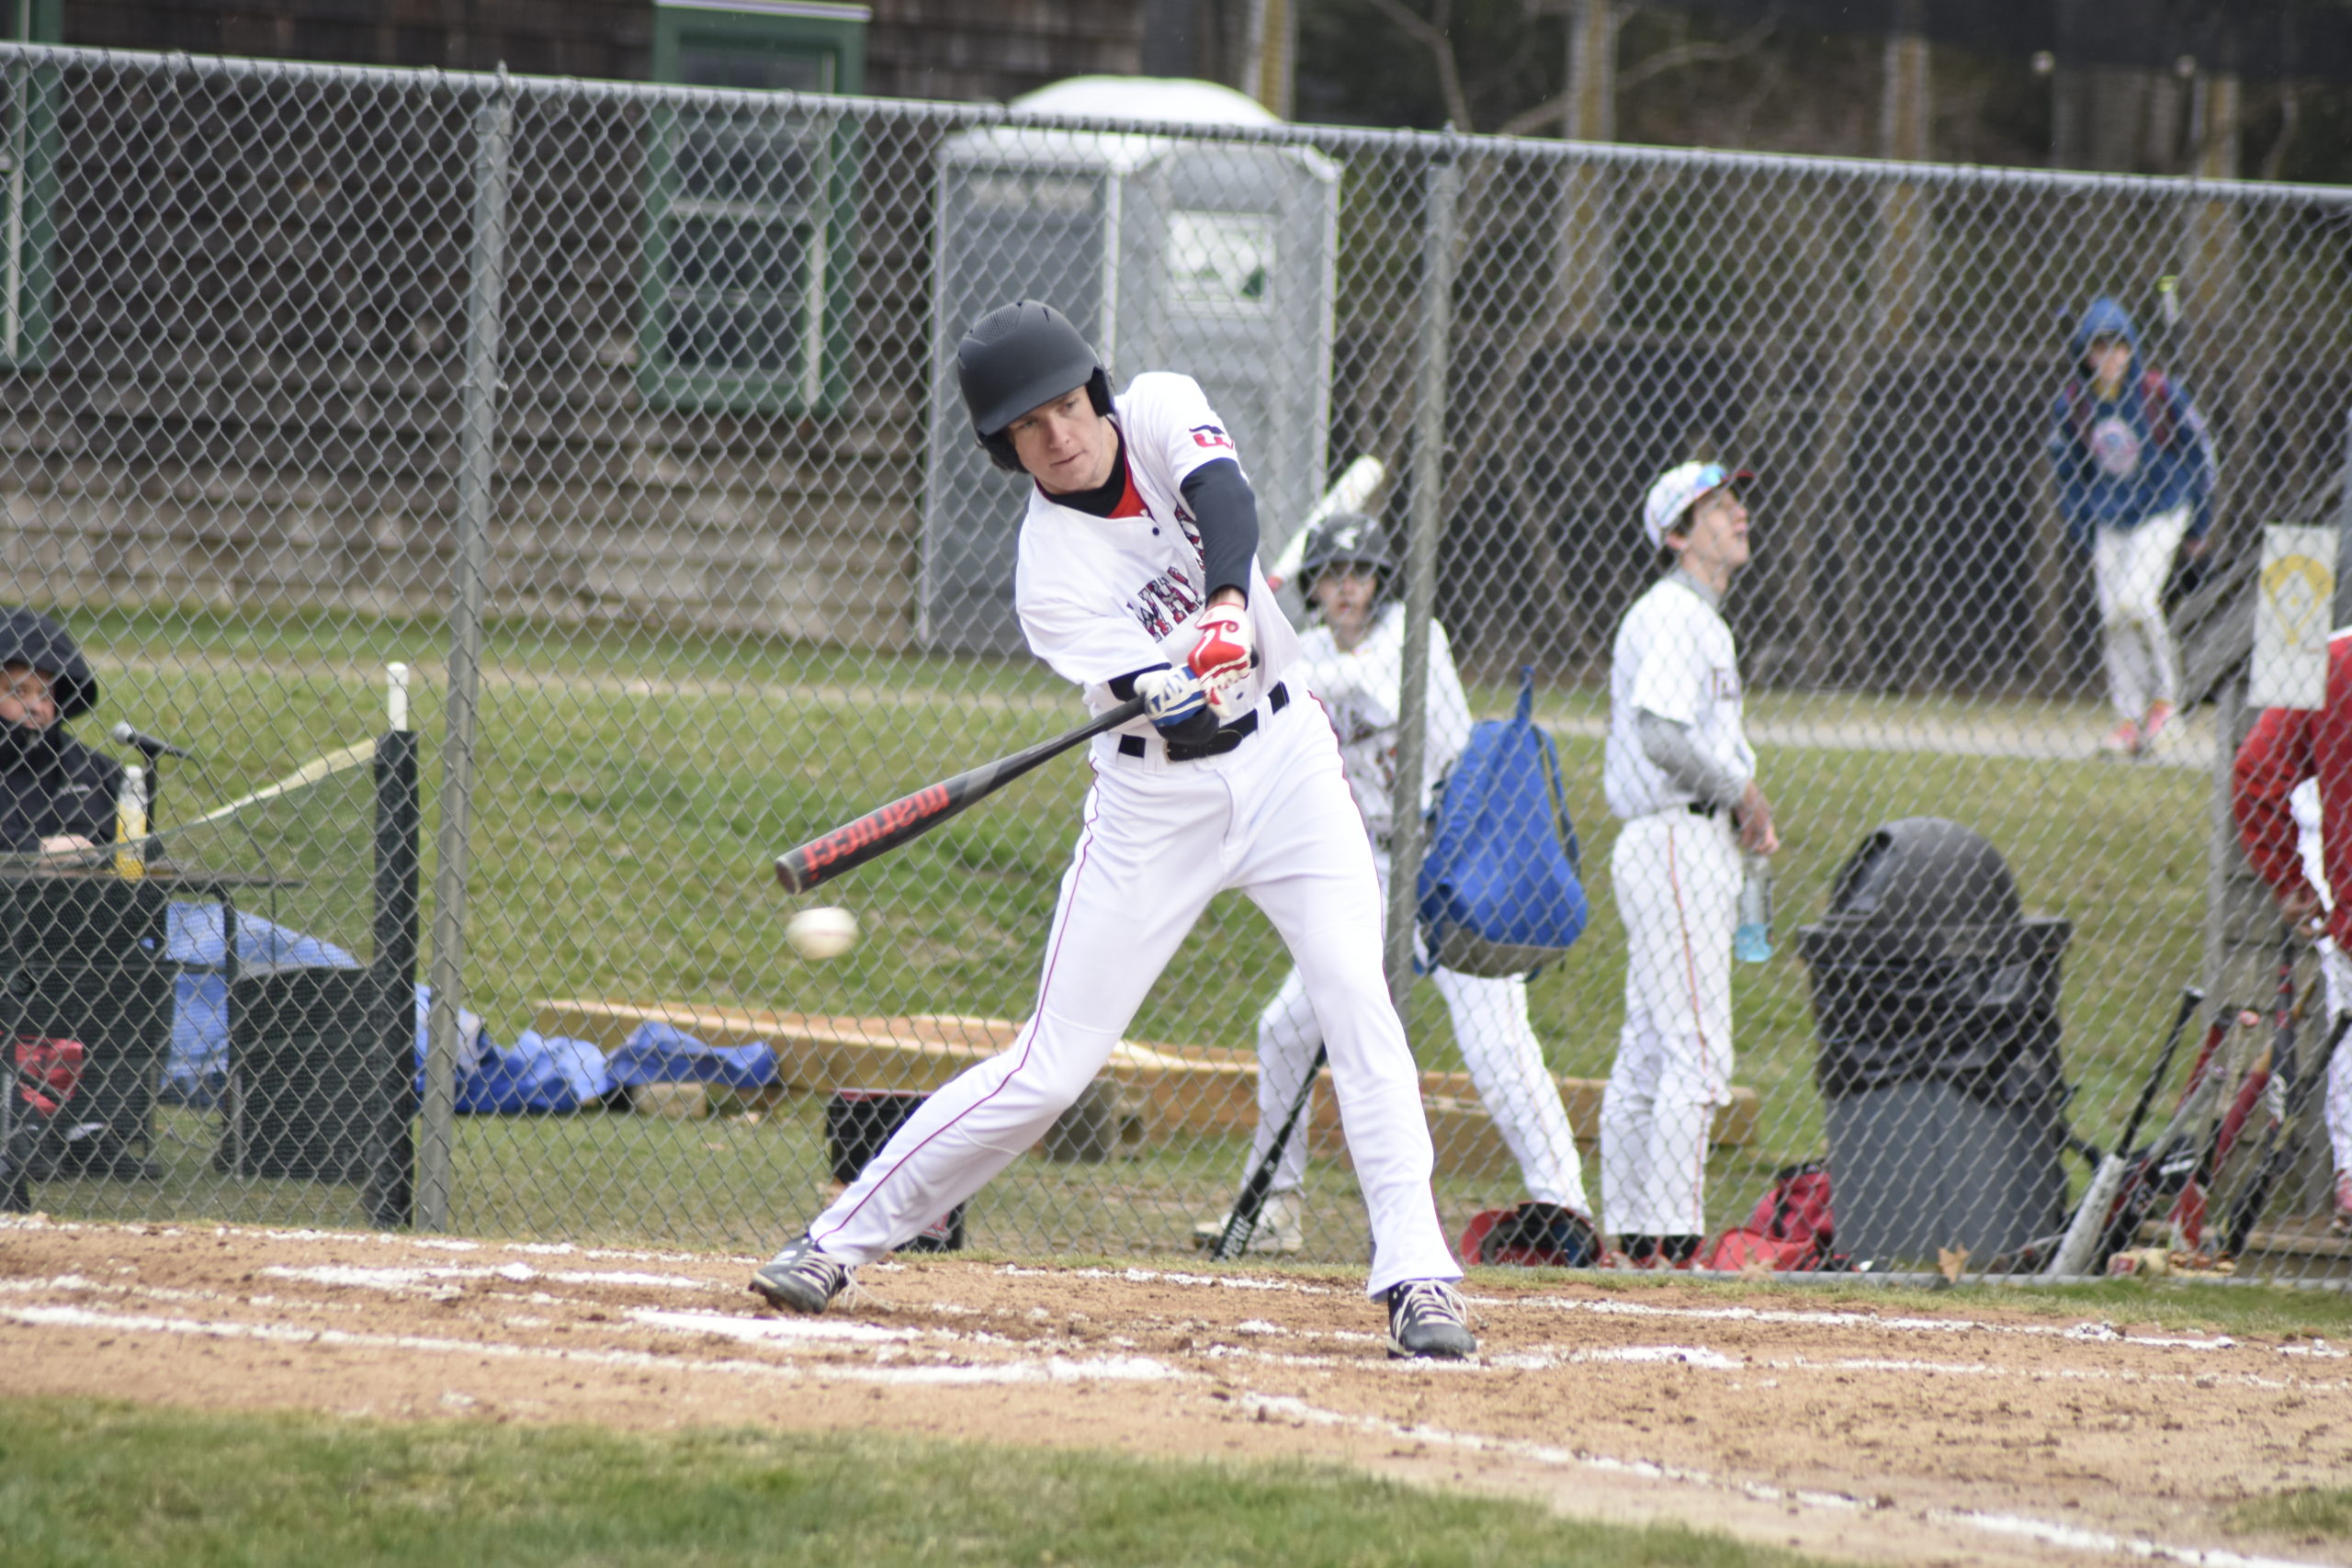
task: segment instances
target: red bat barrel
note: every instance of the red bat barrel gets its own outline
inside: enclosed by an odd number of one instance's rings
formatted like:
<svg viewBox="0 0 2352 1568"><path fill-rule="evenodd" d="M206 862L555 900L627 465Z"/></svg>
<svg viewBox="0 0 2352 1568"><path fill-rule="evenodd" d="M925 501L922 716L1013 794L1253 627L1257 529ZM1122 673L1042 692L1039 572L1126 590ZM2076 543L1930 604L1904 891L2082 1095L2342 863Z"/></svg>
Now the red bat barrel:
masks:
<svg viewBox="0 0 2352 1568"><path fill-rule="evenodd" d="M861 816L784 853L775 862L777 880L788 892L803 893L912 839L1061 752L1143 715L1145 701L1139 697L1126 701L1059 737L925 787Z"/></svg>

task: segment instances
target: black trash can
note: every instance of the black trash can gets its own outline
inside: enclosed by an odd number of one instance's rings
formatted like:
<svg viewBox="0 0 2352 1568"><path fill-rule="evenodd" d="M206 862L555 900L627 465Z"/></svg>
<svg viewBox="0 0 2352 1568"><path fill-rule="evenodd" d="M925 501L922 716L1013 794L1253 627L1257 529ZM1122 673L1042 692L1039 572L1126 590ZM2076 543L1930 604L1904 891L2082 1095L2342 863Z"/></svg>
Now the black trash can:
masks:
<svg viewBox="0 0 2352 1568"><path fill-rule="evenodd" d="M1798 953L1809 970L1820 1047L1815 1077L1825 1099L1838 1250L1860 1259L1935 1263L1941 1248L1964 1248L1976 1264L2054 1231L2063 1219L2066 1183L2061 1161L2067 1096L2059 1061L2061 958L2072 931L2066 919L2024 915L2015 879L1996 847L1970 829L1939 818L1894 820L1871 832L1837 874L1826 919L1798 930Z"/></svg>
<svg viewBox="0 0 2352 1568"><path fill-rule="evenodd" d="M369 1169L381 1092L378 976L369 969L313 966L258 966L240 972L231 987L228 1112L216 1165L242 1177L287 1178L334 1183L357 1183Z"/></svg>

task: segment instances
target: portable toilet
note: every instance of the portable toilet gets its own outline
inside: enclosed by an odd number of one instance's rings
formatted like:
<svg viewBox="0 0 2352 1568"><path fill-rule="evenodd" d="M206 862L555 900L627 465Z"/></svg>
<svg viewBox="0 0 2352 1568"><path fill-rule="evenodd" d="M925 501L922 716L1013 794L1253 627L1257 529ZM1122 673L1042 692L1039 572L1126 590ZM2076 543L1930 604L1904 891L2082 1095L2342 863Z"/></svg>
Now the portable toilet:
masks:
<svg viewBox="0 0 2352 1568"><path fill-rule="evenodd" d="M1010 654L1024 649L1011 600L1017 533L1026 497L976 446L954 373L955 345L972 322L996 306L1027 297L1058 307L1099 351L1116 391L1142 371L1175 370L1195 377L1227 427L1257 493L1267 563L1323 490L1333 335L1339 168L1312 147L1126 131L994 127L957 134L942 146L933 276L932 383L917 637L927 649ZM1015 110L1164 126L1255 127L1280 123L1255 101L1219 85L1184 80L1092 76L1063 82L1013 100Z"/></svg>

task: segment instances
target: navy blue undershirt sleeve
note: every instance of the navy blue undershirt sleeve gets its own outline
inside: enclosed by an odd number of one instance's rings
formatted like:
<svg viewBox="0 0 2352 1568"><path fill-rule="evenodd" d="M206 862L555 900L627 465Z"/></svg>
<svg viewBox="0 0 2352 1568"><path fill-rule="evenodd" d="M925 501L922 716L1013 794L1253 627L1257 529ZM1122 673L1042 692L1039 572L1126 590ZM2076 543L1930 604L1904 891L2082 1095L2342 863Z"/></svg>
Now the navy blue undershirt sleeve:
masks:
<svg viewBox="0 0 2352 1568"><path fill-rule="evenodd" d="M1235 461L1220 458L1193 470L1181 482L1181 490L1197 523L1202 538L1205 592L1210 594L1227 587L1238 589L1248 600L1251 562L1260 545L1261 530L1253 490Z"/></svg>

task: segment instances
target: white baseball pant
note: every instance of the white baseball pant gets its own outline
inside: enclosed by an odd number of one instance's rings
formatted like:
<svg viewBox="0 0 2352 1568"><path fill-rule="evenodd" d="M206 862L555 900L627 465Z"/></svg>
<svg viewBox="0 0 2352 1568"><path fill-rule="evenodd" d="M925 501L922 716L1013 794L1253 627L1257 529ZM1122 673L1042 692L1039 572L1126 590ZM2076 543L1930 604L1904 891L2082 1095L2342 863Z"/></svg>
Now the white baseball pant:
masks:
<svg viewBox="0 0 2352 1568"><path fill-rule="evenodd" d="M2190 521L2188 506L2149 516L2132 529L2098 525L2093 548L2095 591L2102 634L2103 659L2112 702L2121 717L2138 722L2154 701L2177 701L2177 660L2172 636L2162 607L2162 592Z"/></svg>
<svg viewBox="0 0 2352 1568"><path fill-rule="evenodd" d="M1159 754L1100 761L1047 940L1035 1010L1006 1051L971 1068L929 1097L808 1232L824 1255L853 1266L882 1256L968 1198L1045 1133L1103 1066L1156 979L1214 894L1245 890L1282 934L1326 1032L1343 1125L1375 1247L1367 1292L1376 1296L1404 1280L1459 1278L1431 1193L1432 1152L1413 1059L1385 987L1376 876L1329 727L1313 704L1295 701L1278 714L1261 707L1261 730L1226 755L1171 764Z"/></svg>
<svg viewBox="0 0 2352 1568"><path fill-rule="evenodd" d="M2328 1131L2335 1173L2352 1173L2352 1037L2340 1043L2331 1062L2326 1065L2323 1119ZM2325 986L2328 1015L2331 1021L2340 1020L2347 1010L2352 1010L2352 961L2329 939L2323 937L2318 943Z"/></svg>
<svg viewBox="0 0 2352 1568"><path fill-rule="evenodd" d="M1625 822L1611 855L1611 889L1627 932L1625 1018L1600 1120L1601 1183L1606 1229L1616 1235L1700 1235L1705 1234L1705 1165L1713 1111L1728 1101L1733 1061L1730 985L1731 947L1742 874L1739 850L1726 813L1703 818L1678 807Z"/></svg>
<svg viewBox="0 0 2352 1568"><path fill-rule="evenodd" d="M1529 1197L1591 1214L1573 1132L1530 1019L1524 976L1476 977L1439 967L1429 975L1448 1010L1459 1052L1494 1124L1520 1167ZM1255 1169L1297 1098L1323 1035L1301 974L1294 968L1258 1019L1259 1113L1249 1168ZM1307 1140L1303 1120L1277 1165L1272 1191L1296 1190L1305 1181ZM1390 863L1386 853L1375 853L1385 911Z"/></svg>

